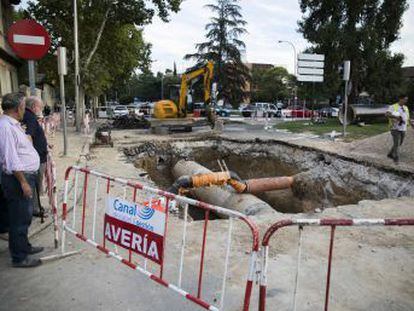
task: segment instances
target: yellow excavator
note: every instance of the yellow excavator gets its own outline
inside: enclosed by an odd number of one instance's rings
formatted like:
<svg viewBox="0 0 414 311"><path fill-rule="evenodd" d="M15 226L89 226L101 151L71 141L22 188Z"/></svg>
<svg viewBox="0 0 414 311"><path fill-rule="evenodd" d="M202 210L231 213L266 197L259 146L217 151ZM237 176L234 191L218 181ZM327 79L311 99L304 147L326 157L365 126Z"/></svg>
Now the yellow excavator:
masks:
<svg viewBox="0 0 414 311"><path fill-rule="evenodd" d="M188 109L187 96L190 83L201 76L203 76L204 96L204 102L207 108L211 101L211 91L214 67L214 63L210 61L204 65L195 69L191 69L182 74L179 99L178 106L172 100L162 100L157 102L154 107L154 117L156 118L151 121L151 127L156 129L161 127L166 128L170 131L191 131L192 127L193 119L189 116Z"/></svg>

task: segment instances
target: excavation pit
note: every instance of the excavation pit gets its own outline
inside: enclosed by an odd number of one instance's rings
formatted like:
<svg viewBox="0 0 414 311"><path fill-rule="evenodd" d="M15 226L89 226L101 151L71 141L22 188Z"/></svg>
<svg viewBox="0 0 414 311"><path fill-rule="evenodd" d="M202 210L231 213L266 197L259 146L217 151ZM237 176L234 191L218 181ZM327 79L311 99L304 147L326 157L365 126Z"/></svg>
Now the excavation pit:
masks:
<svg viewBox="0 0 414 311"><path fill-rule="evenodd" d="M255 195L267 203L275 210L281 213L311 213L318 209L341 205L354 204L367 199L376 200L414 195L414 189L411 177L397 172L392 172L335 156L311 150L270 142L242 142L213 139L208 139L203 141L180 141L153 143L146 142L137 146L125 148L124 152L136 166L146 171L151 179L162 189L168 189L173 183L175 179L172 173L173 166L180 160L194 161L210 170L216 172L221 170L218 160L224 161L229 170L236 172L243 180L257 178L283 176L295 176L296 181L292 189L271 191ZM203 213L199 215L191 215L197 219L204 217Z"/></svg>

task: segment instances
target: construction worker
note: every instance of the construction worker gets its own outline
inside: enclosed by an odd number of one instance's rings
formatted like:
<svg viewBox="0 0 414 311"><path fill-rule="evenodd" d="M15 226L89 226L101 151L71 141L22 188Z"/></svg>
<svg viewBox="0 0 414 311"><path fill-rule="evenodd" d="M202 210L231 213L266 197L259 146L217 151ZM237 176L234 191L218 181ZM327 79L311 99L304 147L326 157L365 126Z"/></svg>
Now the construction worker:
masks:
<svg viewBox="0 0 414 311"><path fill-rule="evenodd" d="M402 144L404 140L407 129L410 119L408 107L406 105L408 98L406 95L400 95L398 102L390 106L386 114L389 119L391 133L393 140L393 145L390 151L387 156L392 159L393 159L395 163L399 162L400 155L399 152L399 148Z"/></svg>

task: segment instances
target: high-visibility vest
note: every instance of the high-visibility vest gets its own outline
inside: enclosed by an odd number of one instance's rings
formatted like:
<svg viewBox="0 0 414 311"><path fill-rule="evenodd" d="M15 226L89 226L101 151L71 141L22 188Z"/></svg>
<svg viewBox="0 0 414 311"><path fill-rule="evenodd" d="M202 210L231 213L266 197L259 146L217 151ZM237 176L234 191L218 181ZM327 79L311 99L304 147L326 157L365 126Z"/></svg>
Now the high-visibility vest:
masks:
<svg viewBox="0 0 414 311"><path fill-rule="evenodd" d="M410 126L410 121L409 123L410 117L409 110L407 106L405 105L404 104L403 108L405 112L407 115L407 126ZM400 107L399 103L396 103L392 105L394 112L398 112ZM391 128L393 124L392 119L389 119L389 124Z"/></svg>

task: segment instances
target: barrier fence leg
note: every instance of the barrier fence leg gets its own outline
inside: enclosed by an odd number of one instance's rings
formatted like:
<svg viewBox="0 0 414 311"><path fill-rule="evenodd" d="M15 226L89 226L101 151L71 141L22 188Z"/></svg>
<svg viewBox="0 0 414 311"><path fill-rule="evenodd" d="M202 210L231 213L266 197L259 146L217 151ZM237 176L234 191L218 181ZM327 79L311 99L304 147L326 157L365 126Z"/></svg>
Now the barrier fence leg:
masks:
<svg viewBox="0 0 414 311"><path fill-rule="evenodd" d="M224 274L223 278L221 294L220 309L222 310L224 306L224 302L226 285L226 281L227 277L229 260L230 256L231 246L231 240L233 224L233 218L229 217L229 226L227 240L227 245L225 261Z"/></svg>
<svg viewBox="0 0 414 311"><path fill-rule="evenodd" d="M54 189L53 192L53 208L52 206L53 212L53 217L54 235L54 246L56 250L58 248L59 238L58 218L57 209L57 204L58 204L57 200L57 196L56 189Z"/></svg>
<svg viewBox="0 0 414 311"><path fill-rule="evenodd" d="M76 224L76 215L77 199L78 181L78 171L75 171L74 191L73 202L73 214L72 227L75 228Z"/></svg>
<svg viewBox="0 0 414 311"><path fill-rule="evenodd" d="M325 303L324 310L327 311L328 311L329 296L330 286L331 269L332 263L332 255L333 251L334 237L336 227L334 224L331 228L330 242L329 249L328 267L327 276L326 288Z"/></svg>
<svg viewBox="0 0 414 311"><path fill-rule="evenodd" d="M202 279L203 275L204 261L205 250L206 240L207 226L208 224L210 211L206 209L205 213L205 217L203 235L202 246L200 263L199 278L198 285L198 289L197 298L199 298L200 300L201 295Z"/></svg>
<svg viewBox="0 0 414 311"><path fill-rule="evenodd" d="M252 251L252 253L250 257L249 268L248 276L246 284L245 294L243 306L243 311L248 311L250 306L250 302L253 286L254 277L257 269L257 251Z"/></svg>
<svg viewBox="0 0 414 311"><path fill-rule="evenodd" d="M98 177L95 182L95 193L94 198L93 215L92 233L92 240L96 241L95 240L96 222L97 206L98 197L99 181L99 177Z"/></svg>
<svg viewBox="0 0 414 311"><path fill-rule="evenodd" d="M184 261L184 258L186 243L187 223L188 215L188 204L185 204L184 207L184 220L183 231L181 247L180 265L179 268L178 285L181 289L182 277Z"/></svg>
<svg viewBox="0 0 414 311"><path fill-rule="evenodd" d="M264 246L262 250L262 268L260 280L259 299L259 311L265 311L266 307L266 302L267 282L267 278L268 258L269 246ZM246 311L249 309L243 309Z"/></svg>
<svg viewBox="0 0 414 311"><path fill-rule="evenodd" d="M295 279L295 284L293 296L293 305L292 310L295 311L296 311L297 301L297 290L299 286L300 265L301 261L302 241L302 236L303 226L299 226L298 228L299 230L298 235L298 246L297 259L297 263Z"/></svg>
<svg viewBox="0 0 414 311"><path fill-rule="evenodd" d="M65 252L66 229L67 207L67 202L68 184L68 180L65 180L65 186L63 202L62 209L63 210L62 215L62 239L61 252L62 253L53 255L42 257L39 259L43 262L59 259L74 255L79 253L79 251Z"/></svg>
<svg viewBox="0 0 414 311"><path fill-rule="evenodd" d="M84 184L83 191L83 197L82 216L82 222L81 233L83 237L85 234L85 226L86 208L87 191L88 183L88 179L89 173L87 172L85 172Z"/></svg>

